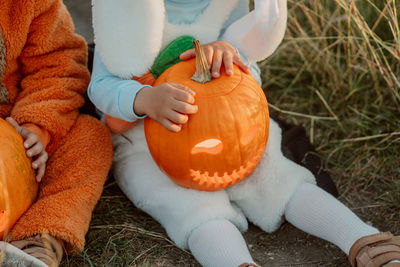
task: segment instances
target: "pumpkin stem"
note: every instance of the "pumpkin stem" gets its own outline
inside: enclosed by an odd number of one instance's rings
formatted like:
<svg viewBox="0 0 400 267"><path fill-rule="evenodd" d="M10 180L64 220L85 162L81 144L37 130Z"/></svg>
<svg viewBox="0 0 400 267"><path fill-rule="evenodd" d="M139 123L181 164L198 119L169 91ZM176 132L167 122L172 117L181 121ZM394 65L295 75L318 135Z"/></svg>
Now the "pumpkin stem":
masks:
<svg viewBox="0 0 400 267"><path fill-rule="evenodd" d="M201 45L199 40L194 40L196 41L193 41L196 57L196 71L192 77L191 79L195 81L200 83L204 83L208 82L212 80L212 76L205 56L204 51Z"/></svg>

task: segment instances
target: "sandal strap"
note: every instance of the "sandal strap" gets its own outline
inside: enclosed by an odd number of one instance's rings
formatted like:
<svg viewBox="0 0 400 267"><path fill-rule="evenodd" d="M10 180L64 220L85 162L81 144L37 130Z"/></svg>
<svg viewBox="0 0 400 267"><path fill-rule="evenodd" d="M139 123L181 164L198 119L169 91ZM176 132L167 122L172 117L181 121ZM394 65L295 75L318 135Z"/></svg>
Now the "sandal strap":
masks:
<svg viewBox="0 0 400 267"><path fill-rule="evenodd" d="M238 266L239 267L260 267L260 266L254 263L243 263Z"/></svg>
<svg viewBox="0 0 400 267"><path fill-rule="evenodd" d="M382 266L391 261L395 259L400 259L400 252L389 252L385 254L382 254L372 259L371 260L369 264L365 266L373 266L371 267L378 266ZM399 264L396 266L400 266L400 263L396 263Z"/></svg>
<svg viewBox="0 0 400 267"><path fill-rule="evenodd" d="M51 245L53 252L55 252L58 262L61 262L63 254L63 243L55 238L47 234L42 234L42 239L46 245Z"/></svg>
<svg viewBox="0 0 400 267"><path fill-rule="evenodd" d="M400 259L400 237L394 236L389 232L380 233L363 237L356 241L350 250L349 255L349 261L353 267L360 266L358 267L365 266L372 267L376 266L380 266L391 261L395 259Z"/></svg>
<svg viewBox="0 0 400 267"><path fill-rule="evenodd" d="M58 259L54 253L49 253L49 251L33 251L30 255L38 259L43 262L47 265L51 267L59 266L59 263ZM27 253L29 254L28 251Z"/></svg>
<svg viewBox="0 0 400 267"><path fill-rule="evenodd" d="M63 253L62 243L53 237L47 234L40 234L31 237L25 238L26 239L11 242L11 246L12 245L18 248L28 254L40 260L45 263L49 266L53 267L54 266L58 266L62 259Z"/></svg>
<svg viewBox="0 0 400 267"><path fill-rule="evenodd" d="M42 247L44 243L32 240L19 240L17 241L12 241L11 244L16 247L22 250L23 250L28 247L35 246Z"/></svg>
<svg viewBox="0 0 400 267"><path fill-rule="evenodd" d="M386 264L382 265L382 267L400 267L400 262L396 261L397 262L390 262Z"/></svg>

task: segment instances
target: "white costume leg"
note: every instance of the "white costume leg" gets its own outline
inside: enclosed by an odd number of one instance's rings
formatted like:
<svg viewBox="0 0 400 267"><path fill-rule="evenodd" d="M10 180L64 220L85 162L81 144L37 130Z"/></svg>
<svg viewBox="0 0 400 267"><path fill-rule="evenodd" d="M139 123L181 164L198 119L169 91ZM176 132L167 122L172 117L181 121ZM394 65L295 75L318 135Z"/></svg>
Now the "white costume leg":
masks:
<svg viewBox="0 0 400 267"><path fill-rule="evenodd" d="M154 162L149 152L144 134L143 126L143 122L140 122L130 130L122 135L113 136L115 151L114 175L117 182L123 191L136 206L146 212L163 225L169 236L176 244L182 248L188 248L187 240L192 230L207 221L218 219L225 219L231 221L239 230L243 231L247 229L247 220L239 209L235 209L230 202L227 193L223 190L215 192L207 192L188 189L178 186L161 171Z"/></svg>
<svg viewBox="0 0 400 267"><path fill-rule="evenodd" d="M227 189L230 200L238 205L243 211L248 219L256 225L268 232L275 231L283 221L283 217L286 205L298 187L304 183L311 183L315 184L315 178L310 171L283 156L281 149L281 130L276 122L270 119L269 138L266 149L257 167L249 177Z"/></svg>
<svg viewBox="0 0 400 267"><path fill-rule="evenodd" d="M188 243L191 251L194 256L200 263L203 267L227 267L238 266L244 263L254 263L243 237L239 230L230 222L226 220L214 220L202 224L202 225L197 228L190 234Z"/></svg>
<svg viewBox="0 0 400 267"><path fill-rule="evenodd" d="M374 234L379 233L377 229L365 223L348 208L331 195L315 185L307 184L303 184L297 190L289 202L285 211L286 220L303 231L328 241L338 246L343 251L348 255L352 245L361 237Z"/></svg>

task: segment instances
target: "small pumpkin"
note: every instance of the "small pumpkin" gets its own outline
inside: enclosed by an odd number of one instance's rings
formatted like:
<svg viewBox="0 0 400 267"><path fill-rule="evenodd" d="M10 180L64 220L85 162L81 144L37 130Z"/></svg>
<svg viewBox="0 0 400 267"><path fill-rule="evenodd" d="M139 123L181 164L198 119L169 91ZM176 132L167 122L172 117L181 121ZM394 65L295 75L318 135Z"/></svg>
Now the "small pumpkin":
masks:
<svg viewBox="0 0 400 267"><path fill-rule="evenodd" d="M200 44L195 42L196 59L181 62L169 68L159 76L155 82L154 86L168 82L172 82L186 86L196 92L196 104L199 108L197 113L189 117L188 123L184 124L179 133L170 132L150 118L146 118L144 124L146 138L151 155L159 167L177 184L184 187L200 190L213 191L225 188L245 178L254 170L260 159L267 144L269 124L269 115L267 101L263 90L252 76L241 71L238 67L234 66L234 75L227 76L222 68L220 78L206 82L203 80L211 77ZM199 81L191 80L193 73L197 73L193 77L197 77Z"/></svg>
<svg viewBox="0 0 400 267"><path fill-rule="evenodd" d="M0 118L0 239L2 239L7 232L15 223L19 218L30 206L37 196L38 189L38 185L35 179L35 174L31 166L31 161L26 155L26 151L23 145L23 139L13 127L7 122Z"/></svg>

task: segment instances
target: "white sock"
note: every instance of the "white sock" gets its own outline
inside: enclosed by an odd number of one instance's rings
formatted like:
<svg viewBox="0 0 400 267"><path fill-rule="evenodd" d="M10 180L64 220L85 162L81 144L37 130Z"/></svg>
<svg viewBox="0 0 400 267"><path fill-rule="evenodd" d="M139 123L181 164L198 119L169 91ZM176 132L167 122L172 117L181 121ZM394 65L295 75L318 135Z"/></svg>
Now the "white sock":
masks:
<svg viewBox="0 0 400 267"><path fill-rule="evenodd" d="M220 267L227 267L238 266L243 263L254 263L254 262L250 254L246 243L242 235L235 225L233 225L229 220L214 220L202 224L191 233L188 240L190 249L192 253L202 266L213 267L211 266Z"/></svg>
<svg viewBox="0 0 400 267"><path fill-rule="evenodd" d="M336 245L348 255L351 247L359 238L369 235L379 233L377 229L363 222L348 208L328 193L315 185L306 183L299 187L290 200L286 207L285 216L288 222L307 233L326 240Z"/></svg>

